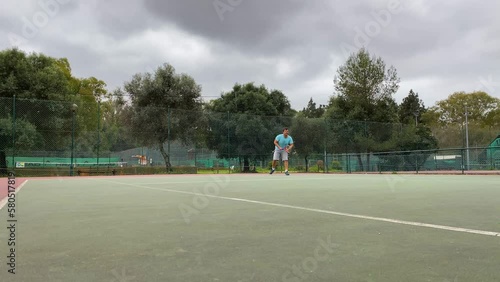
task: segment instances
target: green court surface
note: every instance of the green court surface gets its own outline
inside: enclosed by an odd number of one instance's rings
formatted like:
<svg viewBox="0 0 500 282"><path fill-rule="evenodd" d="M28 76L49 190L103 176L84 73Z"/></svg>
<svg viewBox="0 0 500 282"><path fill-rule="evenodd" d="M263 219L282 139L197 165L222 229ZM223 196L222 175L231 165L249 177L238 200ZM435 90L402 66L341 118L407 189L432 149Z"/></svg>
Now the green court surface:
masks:
<svg viewBox="0 0 500 282"><path fill-rule="evenodd" d="M0 230L0 281L309 281L438 281L442 282L483 281L500 281L500 176L353 175L293 174L289 177L278 174L118 177L30 179L17 195L16 275L9 274L6 263L8 231L5 227ZM4 207L0 212L0 226L7 226L7 211Z"/></svg>

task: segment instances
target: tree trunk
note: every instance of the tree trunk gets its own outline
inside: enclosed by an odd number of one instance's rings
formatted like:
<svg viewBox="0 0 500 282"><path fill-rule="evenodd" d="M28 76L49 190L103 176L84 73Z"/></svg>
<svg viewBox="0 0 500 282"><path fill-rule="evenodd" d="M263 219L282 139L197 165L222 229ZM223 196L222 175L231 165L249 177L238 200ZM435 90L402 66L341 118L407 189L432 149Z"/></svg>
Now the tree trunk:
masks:
<svg viewBox="0 0 500 282"><path fill-rule="evenodd" d="M172 171L171 167L170 158L169 154L166 152L162 144L159 148L160 152L164 159L166 165L166 169L168 173L169 172Z"/></svg>
<svg viewBox="0 0 500 282"><path fill-rule="evenodd" d="M422 166L425 162L425 158L426 160L425 156L424 158L419 158L419 156L420 155L416 154L415 159L415 167L416 171L419 171L421 167L421 164Z"/></svg>
<svg viewBox="0 0 500 282"><path fill-rule="evenodd" d="M358 159L359 163L359 168L360 166L361 171L364 171L363 161L362 160L362 156L361 154L357 154Z"/></svg>
<svg viewBox="0 0 500 282"><path fill-rule="evenodd" d="M7 166L6 155L5 150L1 150L0 153L0 175L7 175Z"/></svg>
<svg viewBox="0 0 500 282"><path fill-rule="evenodd" d="M245 156L244 159L243 172L250 172L249 157Z"/></svg>
<svg viewBox="0 0 500 282"><path fill-rule="evenodd" d="M308 157L306 156L304 157L305 161L305 165L306 173L308 172L309 166L308 161Z"/></svg>

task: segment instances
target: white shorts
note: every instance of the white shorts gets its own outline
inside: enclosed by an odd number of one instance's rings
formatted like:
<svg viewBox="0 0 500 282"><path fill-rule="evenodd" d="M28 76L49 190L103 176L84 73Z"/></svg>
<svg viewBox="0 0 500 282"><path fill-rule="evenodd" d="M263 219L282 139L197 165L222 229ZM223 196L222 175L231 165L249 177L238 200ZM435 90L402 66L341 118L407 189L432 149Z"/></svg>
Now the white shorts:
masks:
<svg viewBox="0 0 500 282"><path fill-rule="evenodd" d="M280 156L282 161L288 161L288 152L287 152L284 150L276 150L274 151L273 160L279 161L280 160Z"/></svg>

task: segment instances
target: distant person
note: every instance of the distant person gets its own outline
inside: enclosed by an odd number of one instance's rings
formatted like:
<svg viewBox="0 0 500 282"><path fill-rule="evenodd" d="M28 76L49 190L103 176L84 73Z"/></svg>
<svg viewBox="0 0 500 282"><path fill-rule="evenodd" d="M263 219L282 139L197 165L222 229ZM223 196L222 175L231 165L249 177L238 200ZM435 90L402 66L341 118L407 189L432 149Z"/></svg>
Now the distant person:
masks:
<svg viewBox="0 0 500 282"><path fill-rule="evenodd" d="M275 148L273 158L272 167L270 173L272 175L275 171L276 164L280 159L283 161L285 168L285 173L288 177L289 174L288 169L288 155L293 147L294 146L292 137L289 134L288 128L283 128L283 134L277 135L274 141Z"/></svg>

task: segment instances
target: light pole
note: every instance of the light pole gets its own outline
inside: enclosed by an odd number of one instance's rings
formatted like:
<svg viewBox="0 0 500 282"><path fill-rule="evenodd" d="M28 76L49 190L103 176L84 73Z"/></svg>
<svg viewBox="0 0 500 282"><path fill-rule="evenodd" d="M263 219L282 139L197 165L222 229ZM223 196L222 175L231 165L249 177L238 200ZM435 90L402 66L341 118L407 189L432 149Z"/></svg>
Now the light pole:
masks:
<svg viewBox="0 0 500 282"><path fill-rule="evenodd" d="M100 96L95 95L97 96L98 104L98 113L97 136L98 139L97 144L97 173L99 173L99 161L100 139L100 108L101 104L100 103L101 101Z"/></svg>
<svg viewBox="0 0 500 282"><path fill-rule="evenodd" d="M74 168L74 146L75 128L75 117L78 106L75 104L73 104L71 108L72 112L72 132L71 151L71 157L70 172L70 176L73 176Z"/></svg>
<svg viewBox="0 0 500 282"><path fill-rule="evenodd" d="M470 166L470 162L469 145L469 141L468 124L468 114L469 114L468 110L467 103L465 103L465 118L466 140L466 156L467 160L466 164L467 166L467 170L469 170Z"/></svg>
<svg viewBox="0 0 500 282"><path fill-rule="evenodd" d="M197 173L197 143L198 131L198 127L195 127L194 146L194 159L195 169Z"/></svg>
<svg viewBox="0 0 500 282"><path fill-rule="evenodd" d="M418 121L419 111L416 111L413 113L415 117L415 125L418 126Z"/></svg>

